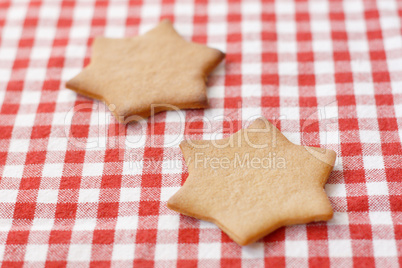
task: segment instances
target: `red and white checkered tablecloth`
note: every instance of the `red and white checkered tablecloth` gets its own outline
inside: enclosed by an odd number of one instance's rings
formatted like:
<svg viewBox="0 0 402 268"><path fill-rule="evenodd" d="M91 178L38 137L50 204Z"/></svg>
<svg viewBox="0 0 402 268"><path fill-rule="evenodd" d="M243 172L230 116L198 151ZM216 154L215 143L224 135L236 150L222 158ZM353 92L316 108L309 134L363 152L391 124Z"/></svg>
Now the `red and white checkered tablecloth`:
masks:
<svg viewBox="0 0 402 268"><path fill-rule="evenodd" d="M402 260L402 0L292 1L230 1L194 0L107 1L2 0L0 4L0 257L3 267L115 266L120 267L212 266L236 267L275 266L347 267L352 266L398 267ZM263 115L276 124L292 142L334 149L338 155L336 165L325 188L335 211L332 221L282 228L250 246L239 247L213 224L181 215L166 208L166 202L184 182L188 174L178 144L183 139L217 139L235 132L258 115ZM208 82L209 109L165 112L142 122L124 127L117 123L103 104L84 97L66 89L64 83L89 63L91 42L95 36L122 37L140 34L155 26L163 18L171 19L179 33L186 39L220 49L227 53L226 59L211 75Z"/></svg>

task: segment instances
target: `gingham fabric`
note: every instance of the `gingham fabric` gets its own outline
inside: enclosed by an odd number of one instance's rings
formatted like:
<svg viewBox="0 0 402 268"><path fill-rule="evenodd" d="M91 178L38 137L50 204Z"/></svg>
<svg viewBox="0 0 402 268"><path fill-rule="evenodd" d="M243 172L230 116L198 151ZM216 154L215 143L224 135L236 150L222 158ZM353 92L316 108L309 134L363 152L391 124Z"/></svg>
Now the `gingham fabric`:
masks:
<svg viewBox="0 0 402 268"><path fill-rule="evenodd" d="M283 266L341 267L358 266L398 267L402 262L402 0L361 1L357 0L331 1L219 1L197 0L107 1L2 0L0 4L0 241L0 259L4 267L68 266L72 267L107 266L121 267L220 266L228 267ZM250 246L240 247L213 224L183 216L166 208L166 202L184 182L188 174L178 145L182 139L216 139L230 135L261 114L276 124L291 141L299 144L329 148L337 151L337 162L325 188L334 209L334 218L326 223L316 223L282 228ZM214 47L226 52L226 60L210 75L208 83L209 108L204 110L170 111L125 127L117 123L103 104L65 89L65 83L89 63L92 39L97 36L118 37L138 35L153 27L163 18L169 18L184 39Z"/></svg>

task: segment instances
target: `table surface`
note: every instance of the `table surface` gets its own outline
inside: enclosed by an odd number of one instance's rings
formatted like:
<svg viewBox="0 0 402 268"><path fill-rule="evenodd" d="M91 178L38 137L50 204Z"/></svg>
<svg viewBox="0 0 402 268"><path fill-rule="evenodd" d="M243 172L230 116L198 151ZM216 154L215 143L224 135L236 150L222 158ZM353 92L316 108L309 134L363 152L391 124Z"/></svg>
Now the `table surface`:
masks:
<svg viewBox="0 0 402 268"><path fill-rule="evenodd" d="M67 265L81 267L96 265L165 267L177 265L224 266L256 266L271 265L295 267L306 266L362 266L397 267L402 264L402 37L402 1L389 0L373 1L219 1L197 0L110 1L15 1L0 1L0 258L4 266ZM334 210L334 218L326 223L316 223L282 228L250 246L239 247L213 224L181 215L166 208L166 200L177 191L188 175L178 144L182 139L214 139L228 136L244 126L258 114L274 122L291 141L299 144L329 148L337 151L337 162L325 188ZM65 82L89 63L92 39L97 36L118 37L141 35L165 18L172 20L176 29L185 39L220 49L226 53L226 58L209 77L208 94L210 105L209 109L161 113L145 121L123 127L116 122L103 104L65 89Z"/></svg>

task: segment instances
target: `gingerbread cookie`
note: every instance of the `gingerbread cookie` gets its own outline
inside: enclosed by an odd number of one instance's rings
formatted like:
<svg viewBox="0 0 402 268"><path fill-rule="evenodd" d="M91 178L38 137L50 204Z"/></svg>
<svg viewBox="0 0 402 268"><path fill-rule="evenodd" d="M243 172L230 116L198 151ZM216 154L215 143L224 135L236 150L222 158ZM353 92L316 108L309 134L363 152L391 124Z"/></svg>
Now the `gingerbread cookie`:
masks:
<svg viewBox="0 0 402 268"><path fill-rule="evenodd" d="M258 118L247 129L243 129L231 136L221 140L191 140L183 141L180 146L186 163L188 167L189 175L182 188L167 201L168 208L189 216L215 223L237 243L241 245L247 245L263 237L282 226L329 220L333 214L332 208L324 190L324 186L335 162L336 156L334 151L311 147L307 147L293 144L273 125L264 118Z"/></svg>
<svg viewBox="0 0 402 268"><path fill-rule="evenodd" d="M116 117L121 123L147 117L154 113L166 110L194 108L203 108L207 106L206 81L208 75L223 59L225 55L218 50L199 44L187 42L175 31L170 21L164 20L156 27L142 36L131 38L116 39L104 38L96 38L93 43L91 60L90 64L75 77L66 83L66 87L83 95L105 102Z"/></svg>

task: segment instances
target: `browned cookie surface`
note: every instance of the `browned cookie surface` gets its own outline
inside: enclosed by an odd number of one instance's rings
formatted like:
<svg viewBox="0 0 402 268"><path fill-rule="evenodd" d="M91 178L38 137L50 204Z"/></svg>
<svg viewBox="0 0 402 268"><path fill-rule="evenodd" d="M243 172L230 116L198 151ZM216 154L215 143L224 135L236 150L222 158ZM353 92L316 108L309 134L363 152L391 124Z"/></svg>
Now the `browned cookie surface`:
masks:
<svg viewBox="0 0 402 268"><path fill-rule="evenodd" d="M335 162L336 156L334 151L311 147L307 147L293 144L274 126L264 118L258 118L247 129L243 129L231 136L221 140L191 140L183 141L180 146L189 170L189 175L183 186L168 202L168 207L183 214L215 223L236 242L241 245L246 245L259 239L282 226L329 220L333 214L331 205L324 190L324 186Z"/></svg>
<svg viewBox="0 0 402 268"><path fill-rule="evenodd" d="M104 38L96 38L93 43L91 60L90 64L77 75L66 83L66 87L86 96L100 100L106 103L120 122L129 121L129 116L133 115L146 118L151 115L152 109L156 112L173 109L202 108L207 106L206 86L205 82L208 75L224 58L224 54L218 50L184 40L174 29L172 25L168 20L164 20L156 27L142 36L131 38L116 39ZM138 120L138 117L133 117L132 120Z"/></svg>

